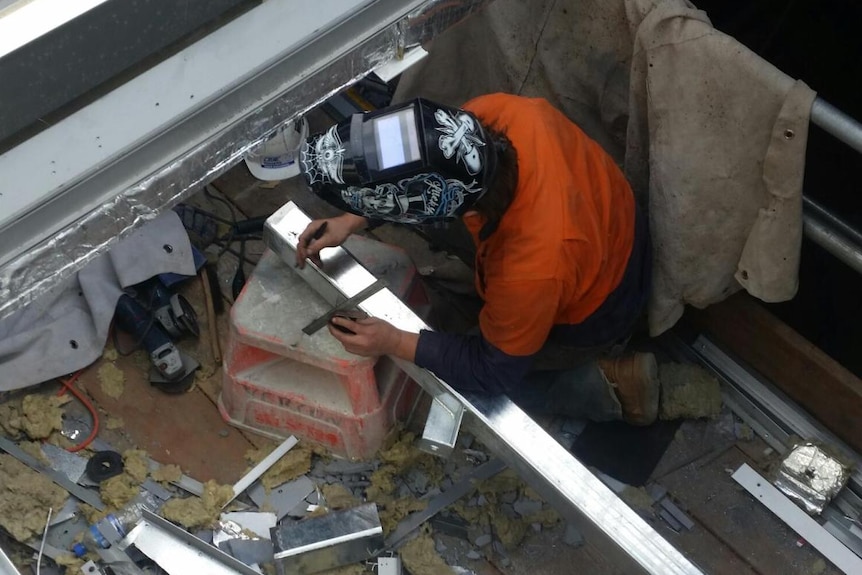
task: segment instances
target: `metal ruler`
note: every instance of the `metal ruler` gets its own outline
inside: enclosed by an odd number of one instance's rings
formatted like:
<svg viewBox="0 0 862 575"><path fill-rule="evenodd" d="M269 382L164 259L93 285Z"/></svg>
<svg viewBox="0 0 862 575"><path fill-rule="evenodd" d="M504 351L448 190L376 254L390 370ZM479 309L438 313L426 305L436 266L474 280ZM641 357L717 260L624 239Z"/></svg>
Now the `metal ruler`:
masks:
<svg viewBox="0 0 862 575"><path fill-rule="evenodd" d="M0 449L1 449L32 469L45 475L56 484L67 491L73 496L102 512L106 508L101 500L98 493L85 488L71 481L66 475L47 466L25 452L16 444L6 438L0 437Z"/></svg>
<svg viewBox="0 0 862 575"><path fill-rule="evenodd" d="M386 287L383 280L379 279L374 282L353 296L336 305L329 311L320 317L314 320L302 329L305 334L311 335L327 325L332 318L339 312L352 310L369 297Z"/></svg>

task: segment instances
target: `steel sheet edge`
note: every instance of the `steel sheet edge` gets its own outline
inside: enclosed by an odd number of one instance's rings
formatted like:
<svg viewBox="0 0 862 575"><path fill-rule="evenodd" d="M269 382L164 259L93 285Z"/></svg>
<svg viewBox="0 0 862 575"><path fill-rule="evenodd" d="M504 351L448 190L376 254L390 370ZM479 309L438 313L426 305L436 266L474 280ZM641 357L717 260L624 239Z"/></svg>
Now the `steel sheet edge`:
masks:
<svg viewBox="0 0 862 575"><path fill-rule="evenodd" d="M407 49L422 44L487 4L492 0L307 0L268 0L54 125L0 155L0 179L5 196L0 196L0 319L38 298L49 297L64 286L82 267L136 229L213 181L242 159L243 154L279 126L299 116L382 65L399 60ZM338 6L345 7L341 14L330 14ZM331 19L321 23L323 13Z"/></svg>
<svg viewBox="0 0 862 575"><path fill-rule="evenodd" d="M430 372L411 363L392 358L431 395L450 394L463 405L474 433L565 517L584 532L591 544L606 552L607 559L617 562L624 573L648 573L658 575L694 575L702 572L662 537L532 419L505 396L467 396L460 394ZM321 251L322 269L310 262L301 270L295 269L321 296L332 304L357 293L377 279L341 247ZM293 262L298 237L311 219L294 203L290 201L267 220L264 234L265 244L289 263ZM429 327L387 288L370 297L360 307L365 313L385 319L403 330L415 332Z"/></svg>

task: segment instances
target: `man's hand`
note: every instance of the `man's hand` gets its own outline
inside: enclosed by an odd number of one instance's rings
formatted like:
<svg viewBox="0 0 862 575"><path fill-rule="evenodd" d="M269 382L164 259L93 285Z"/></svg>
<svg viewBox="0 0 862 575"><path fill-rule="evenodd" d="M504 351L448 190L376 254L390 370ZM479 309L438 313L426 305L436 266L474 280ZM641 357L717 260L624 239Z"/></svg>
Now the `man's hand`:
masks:
<svg viewBox="0 0 862 575"><path fill-rule="evenodd" d="M334 218L313 220L298 238L296 254L296 266L301 269L304 267L306 259L310 258L316 265L321 266L321 262L319 258L319 253L323 248L340 246L351 234L367 225L367 220L363 217L352 214L347 213ZM321 234L321 227L326 225Z"/></svg>
<svg viewBox="0 0 862 575"><path fill-rule="evenodd" d="M418 340L418 335L401 330L383 320L370 317L354 320L343 317L334 316L328 327L330 332L334 338L341 342L347 351L357 355L372 357L386 355L393 355L411 362L415 360L416 347Z"/></svg>

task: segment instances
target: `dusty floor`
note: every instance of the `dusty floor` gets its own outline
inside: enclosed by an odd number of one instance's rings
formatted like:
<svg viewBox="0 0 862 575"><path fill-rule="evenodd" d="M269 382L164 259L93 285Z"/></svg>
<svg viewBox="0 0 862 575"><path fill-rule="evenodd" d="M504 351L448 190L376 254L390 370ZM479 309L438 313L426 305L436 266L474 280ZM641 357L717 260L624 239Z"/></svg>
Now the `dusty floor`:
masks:
<svg viewBox="0 0 862 575"><path fill-rule="evenodd" d="M771 462L770 450L759 440L743 432L726 409L716 420L685 421L653 472L650 481L666 488L671 498L694 520L694 528L675 531L657 515L656 506L640 505L635 508L671 542L707 573L734 575L745 574L838 573L815 552L736 485L729 475L744 462L762 468ZM120 357L110 352L83 372L78 382L97 406L104 424L99 436L117 449L137 447L162 464L178 464L184 473L198 480L234 484L248 468L247 450L275 445L271 440L227 425L215 407L221 385L221 373L209 334L201 281L188 281L183 292L196 308L201 325L201 338L182 342L183 349L202 363L194 387L187 393L168 396L147 382L147 363L140 353ZM489 547L481 550L467 539L437 533L436 550L451 563L483 575L501 574L512 575L591 573L615 573L613 562L588 540L582 546L567 541L566 528L561 522L553 527L531 530L519 547L500 553ZM433 306L432 323L458 329L466 327L477 303L467 295L471 274L457 259L428 249L427 243L415 234L386 225L374 231L375 236L402 247L410 254L422 274L431 277L426 287ZM253 180L242 163L214 184L214 192L227 200L215 202L200 194L192 201L228 218L228 202L238 218L266 215L292 198L313 217L328 214L331 210L288 181L274 186ZM219 261L219 276L226 308L216 319L220 350L226 345L231 285L238 259L229 251ZM246 243L246 276L263 250L261 242ZM67 424L88 420L78 404L68 404ZM57 386L50 382L41 389L25 390L53 393ZM561 422L549 422L549 430L558 433ZM18 559L29 554L15 547Z"/></svg>

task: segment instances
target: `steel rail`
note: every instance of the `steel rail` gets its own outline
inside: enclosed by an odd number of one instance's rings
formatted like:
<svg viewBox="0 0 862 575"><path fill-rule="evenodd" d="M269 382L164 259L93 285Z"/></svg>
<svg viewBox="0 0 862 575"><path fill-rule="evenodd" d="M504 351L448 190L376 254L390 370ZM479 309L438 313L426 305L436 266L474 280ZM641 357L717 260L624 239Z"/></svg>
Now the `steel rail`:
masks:
<svg viewBox="0 0 862 575"><path fill-rule="evenodd" d="M592 544L604 552L607 558L618 563L619 572L676 575L702 573L699 569L668 542L521 409L505 396L465 395L459 393L430 372L411 363L392 357L394 361L431 396L447 394L457 399L465 408L465 423L486 446L511 467L567 519L575 524ZM310 263L296 272L329 303L334 304L339 298L352 297L377 279L344 249L340 247L321 251L322 268ZM294 261L298 237L311 220L291 201L267 219L264 238L267 245L289 263ZM384 319L404 330L416 332L429 327L387 288L367 298L359 307L370 315Z"/></svg>
<svg viewBox="0 0 862 575"><path fill-rule="evenodd" d="M862 124L850 116L841 111L818 96L813 103L810 115L810 122L827 132L858 152L862 154Z"/></svg>

